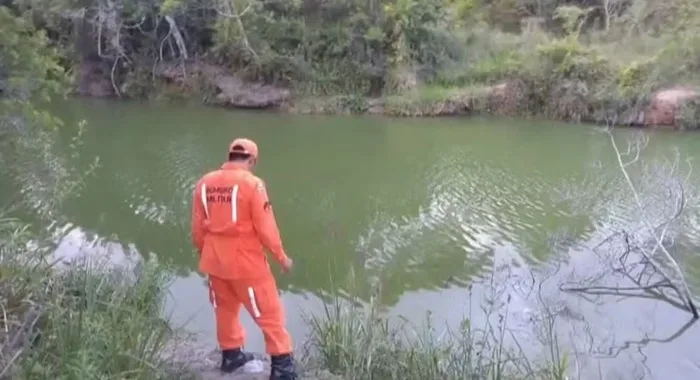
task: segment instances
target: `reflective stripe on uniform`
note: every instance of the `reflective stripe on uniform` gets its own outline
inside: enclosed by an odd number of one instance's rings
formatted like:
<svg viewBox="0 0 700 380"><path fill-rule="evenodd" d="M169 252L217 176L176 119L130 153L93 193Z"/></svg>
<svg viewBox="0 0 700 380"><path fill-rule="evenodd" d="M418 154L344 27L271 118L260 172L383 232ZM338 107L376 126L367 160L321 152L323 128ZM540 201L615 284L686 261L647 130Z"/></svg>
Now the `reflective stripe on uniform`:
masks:
<svg viewBox="0 0 700 380"><path fill-rule="evenodd" d="M202 184L201 191L201 198L205 213L206 218L209 218L209 214L207 202L207 189L206 184Z"/></svg>
<svg viewBox="0 0 700 380"><path fill-rule="evenodd" d="M208 280L208 284L209 290L210 300L213 307L215 309L217 308L216 295L212 286L210 280Z"/></svg>
<svg viewBox="0 0 700 380"><path fill-rule="evenodd" d="M258 307L254 291L252 287L248 287L248 293L250 300L252 310L253 308L253 313L255 318L260 318L261 314Z"/></svg>
<svg viewBox="0 0 700 380"><path fill-rule="evenodd" d="M238 185L234 185L232 191L231 203L232 221L237 224L237 195L239 187Z"/></svg>

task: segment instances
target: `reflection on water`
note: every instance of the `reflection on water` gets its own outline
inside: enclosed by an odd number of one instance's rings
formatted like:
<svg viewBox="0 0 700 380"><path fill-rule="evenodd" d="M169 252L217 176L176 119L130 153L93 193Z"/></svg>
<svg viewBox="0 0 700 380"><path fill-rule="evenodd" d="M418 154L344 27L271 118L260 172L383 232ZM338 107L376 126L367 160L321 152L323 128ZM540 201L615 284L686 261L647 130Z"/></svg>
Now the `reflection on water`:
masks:
<svg viewBox="0 0 700 380"><path fill-rule="evenodd" d="M57 232L60 234L60 239L53 254L55 260L70 261L78 260L82 258L90 257L103 258L110 264L117 265L130 261L139 260L140 256L133 244L129 244L125 247L121 242L107 240L93 234L89 234L85 232L80 228L69 224L59 228Z"/></svg>
<svg viewBox="0 0 700 380"><path fill-rule="evenodd" d="M189 238L190 201L193 183L205 172L221 164L228 141L241 134L259 141L262 154L258 172L267 182L286 245L297 265L293 274L279 278L291 330L298 344L307 332L302 313L321 310L321 299L335 287L346 292L353 281L366 301L375 285L381 288L379 301L389 314L420 324L429 310L437 324L455 327L467 313L475 326L488 321L480 306L489 300L501 308L492 317L506 316L518 340L533 356L539 352L542 300L560 316L556 327L582 373L597 373L599 362L607 374L623 368L626 376L641 363L669 378L688 378L692 361L700 362L689 345L700 333L694 325L670 343L658 343L684 325L688 316L666 305L639 299L585 301L576 295L561 292L558 285L576 273L590 274L598 270L590 248L602 229L611 229L630 217L629 193L618 178L612 181L599 173L616 173L606 138L585 127L470 120L392 120L377 118L309 118L201 109L163 109L139 104L93 102L75 107L89 121L84 156L100 155L102 165L94 177L88 178L84 193L64 206L64 215L72 224L65 229L57 254L67 257L90 251L114 263L153 253L179 269L167 306L176 323L185 324L213 344L214 319L202 277L195 272L196 260ZM697 205L688 205L689 214L672 236L693 287L700 289L700 260L694 250L700 243ZM242 313L252 350L262 351L262 338L248 316ZM670 142L682 145L700 136L684 136ZM650 181L649 187L665 188Z"/></svg>
<svg viewBox="0 0 700 380"><path fill-rule="evenodd" d="M633 369L644 375L631 377L628 371L622 378L659 378L688 379L697 377L697 368L693 369L687 366L699 359L694 354L688 355L700 330L700 325L695 322L690 314L658 300L646 298L642 293L640 297L589 296L577 293L561 293L560 284L578 280L581 276L604 273L609 268L601 267L601 263L591 256L591 251L572 251L565 264L557 268L556 272L542 276L544 283L542 293L548 304L553 305L557 311L566 310L571 312L561 314L566 316L573 311L575 317L562 320L558 328L560 332L566 339L571 350L575 354L585 378L597 376L600 366L604 373L614 373L622 368ZM630 282L623 282L620 286L630 286Z"/></svg>

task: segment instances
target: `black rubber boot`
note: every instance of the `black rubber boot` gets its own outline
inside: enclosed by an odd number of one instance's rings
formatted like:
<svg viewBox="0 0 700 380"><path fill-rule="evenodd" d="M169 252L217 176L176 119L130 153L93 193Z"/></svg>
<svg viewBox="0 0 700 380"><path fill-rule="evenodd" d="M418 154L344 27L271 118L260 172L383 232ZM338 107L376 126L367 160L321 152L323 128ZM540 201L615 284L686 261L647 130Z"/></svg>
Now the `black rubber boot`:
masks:
<svg viewBox="0 0 700 380"><path fill-rule="evenodd" d="M221 371L225 373L231 373L244 365L248 362L254 359L253 355L245 352L240 349L235 349L231 350L223 350L222 353Z"/></svg>
<svg viewBox="0 0 700 380"><path fill-rule="evenodd" d="M271 356L271 369L270 380L295 380L299 378L296 372L293 358L291 354L287 354L285 355Z"/></svg>

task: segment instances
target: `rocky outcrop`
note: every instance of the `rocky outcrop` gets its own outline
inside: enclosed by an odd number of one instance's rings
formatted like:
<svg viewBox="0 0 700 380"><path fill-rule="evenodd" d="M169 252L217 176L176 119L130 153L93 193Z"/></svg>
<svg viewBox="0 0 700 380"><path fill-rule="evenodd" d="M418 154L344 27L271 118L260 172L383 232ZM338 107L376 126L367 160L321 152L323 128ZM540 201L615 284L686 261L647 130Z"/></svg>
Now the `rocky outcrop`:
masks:
<svg viewBox="0 0 700 380"><path fill-rule="evenodd" d="M115 95L114 89L111 82L109 70L104 66L102 62L94 60L84 60L80 65L78 70L76 88L75 92L79 95L100 98L111 97Z"/></svg>
<svg viewBox="0 0 700 380"><path fill-rule="evenodd" d="M265 84L247 82L232 76L219 76L215 83L217 88L220 92L216 96L216 103L225 106L237 108L259 109L278 108L288 100L290 96L289 90Z"/></svg>
<svg viewBox="0 0 700 380"><path fill-rule="evenodd" d="M198 85L213 90L214 95L209 101L214 104L230 108L263 109L278 108L287 102L290 98L291 94L288 89L261 83L247 81L228 73L222 68L210 65L197 63L183 65L177 64L161 65L155 70L156 76L169 82L187 85L194 81L199 81Z"/></svg>
<svg viewBox="0 0 700 380"><path fill-rule="evenodd" d="M681 86L656 92L653 96L650 103L640 116L645 126L668 127L679 127L679 120L682 116L683 110L683 106L693 101L700 100L700 91L696 89Z"/></svg>

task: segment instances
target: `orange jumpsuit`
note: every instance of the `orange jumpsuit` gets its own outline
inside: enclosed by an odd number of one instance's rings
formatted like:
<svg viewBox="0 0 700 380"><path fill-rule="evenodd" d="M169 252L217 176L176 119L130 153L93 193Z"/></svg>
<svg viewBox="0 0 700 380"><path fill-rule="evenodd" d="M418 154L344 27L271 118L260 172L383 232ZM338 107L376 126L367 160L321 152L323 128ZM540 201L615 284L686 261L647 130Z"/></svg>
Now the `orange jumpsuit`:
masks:
<svg viewBox="0 0 700 380"><path fill-rule="evenodd" d="M240 306L244 306L263 332L267 353L272 356L292 353L291 338L284 326L284 314L275 280L272 274L263 248L267 248L278 262L283 263L286 258L277 224L262 180L251 173L243 164L228 161L220 169L204 175L198 182L194 192L192 210L192 240L200 255L199 270L209 276L210 300L215 310L218 342L222 350L240 348L244 345L245 333L239 319Z"/></svg>

